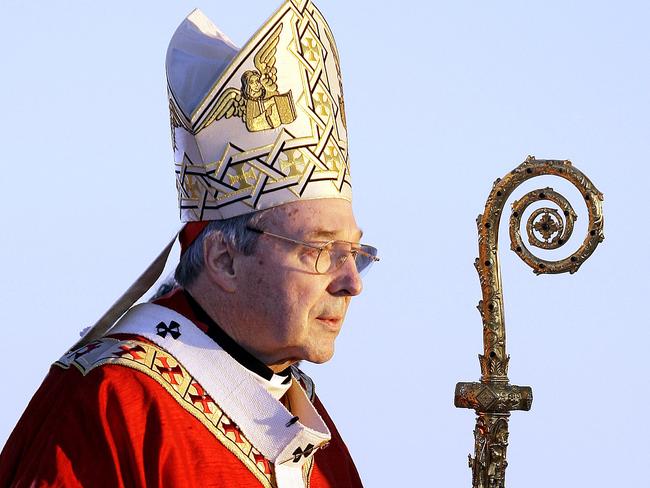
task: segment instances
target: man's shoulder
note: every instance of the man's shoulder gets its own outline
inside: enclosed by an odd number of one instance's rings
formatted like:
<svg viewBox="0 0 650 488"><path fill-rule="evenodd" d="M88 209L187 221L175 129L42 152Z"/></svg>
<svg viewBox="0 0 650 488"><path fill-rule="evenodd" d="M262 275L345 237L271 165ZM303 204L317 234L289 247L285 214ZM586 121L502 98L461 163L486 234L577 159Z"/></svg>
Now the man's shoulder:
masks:
<svg viewBox="0 0 650 488"><path fill-rule="evenodd" d="M150 424L154 420L163 425L175 425L174 429L164 431L166 436L175 437L192 429L193 438L184 438L183 442L195 445L213 445L209 439L216 440L235 456L219 462L227 464L238 458L264 486L269 486L270 474L268 461L260 453L204 387L177 358L159 346L142 337L129 334L120 334L93 341L82 347L67 353L55 363L55 367L72 372L79 370L77 391L84 391L87 385L91 391L96 390L99 396L104 397L109 392L115 406L122 411L124 418L131 423ZM194 429L197 421L205 427L206 431Z"/></svg>
<svg viewBox="0 0 650 488"><path fill-rule="evenodd" d="M213 486L226 481L230 475L241 481L240 486L270 486L269 476L265 471L266 461L180 363L163 349L137 336L104 337L67 353L56 362L25 412L0 457L0 485L5 486L10 479L38 479L42 476L60 483L55 486L76 486L65 476L68 471L86 481L83 486L140 486L157 485L155 477L164 467L169 483L178 486L202 486L201 475L188 468L187 452L207 470ZM112 457L117 454L130 462L123 465ZM123 484L117 481L125 476L132 480ZM101 458L99 463L93 456Z"/></svg>
<svg viewBox="0 0 650 488"><path fill-rule="evenodd" d="M181 363L173 356L163 349L141 337L124 334L117 336L110 336L95 340L79 348L69 351L53 364L53 371L63 370L63 375L85 394L89 395L95 390L102 393L110 392L114 398L129 397L135 394L148 397L148 401L165 401L172 399L183 406L194 392L201 391L201 387Z"/></svg>
<svg viewBox="0 0 650 488"><path fill-rule="evenodd" d="M54 363L54 366L64 369L76 369L84 376L105 365L116 365L125 366L131 369L146 371L153 370L160 373L160 368L155 368L158 363L177 365L177 361L169 354L159 347L143 338L134 335L120 334L120 335L104 337L90 342L66 353Z"/></svg>

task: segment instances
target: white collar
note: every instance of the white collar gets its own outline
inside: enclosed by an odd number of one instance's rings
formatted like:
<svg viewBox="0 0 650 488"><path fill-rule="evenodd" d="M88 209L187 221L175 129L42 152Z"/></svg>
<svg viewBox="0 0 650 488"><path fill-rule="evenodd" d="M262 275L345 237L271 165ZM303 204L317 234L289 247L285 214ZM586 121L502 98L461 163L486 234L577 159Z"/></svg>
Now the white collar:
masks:
<svg viewBox="0 0 650 488"><path fill-rule="evenodd" d="M252 371L249 372L259 384L277 400L279 400L285 395L292 385L292 380L289 376L289 381L287 381L287 377L276 374L273 374L270 380L264 378Z"/></svg>

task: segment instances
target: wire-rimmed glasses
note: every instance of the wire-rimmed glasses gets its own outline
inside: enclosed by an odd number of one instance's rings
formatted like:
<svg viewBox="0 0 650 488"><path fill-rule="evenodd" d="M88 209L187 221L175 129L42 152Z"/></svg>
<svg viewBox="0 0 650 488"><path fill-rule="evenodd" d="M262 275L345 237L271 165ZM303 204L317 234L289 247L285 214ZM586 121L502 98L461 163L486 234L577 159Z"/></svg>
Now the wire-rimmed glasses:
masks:
<svg viewBox="0 0 650 488"><path fill-rule="evenodd" d="M370 266L375 262L381 260L377 255L377 249L369 245L340 240L333 240L309 243L252 227L246 227L250 231L284 240L289 242L307 247L318 251L314 266L317 274L326 274L334 271L341 267L346 261L351 254L353 256L357 271L362 276L366 273Z"/></svg>

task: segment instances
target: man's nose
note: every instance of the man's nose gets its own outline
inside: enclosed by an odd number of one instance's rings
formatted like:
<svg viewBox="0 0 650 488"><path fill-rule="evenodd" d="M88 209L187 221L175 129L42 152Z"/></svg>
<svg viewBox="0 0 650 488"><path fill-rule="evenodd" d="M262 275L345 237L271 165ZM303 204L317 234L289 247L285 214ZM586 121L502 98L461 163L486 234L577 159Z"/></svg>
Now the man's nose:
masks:
<svg viewBox="0 0 650 488"><path fill-rule="evenodd" d="M354 296L358 295L362 292L363 286L361 277L357 269L354 256L349 255L343 264L339 268L334 271L334 275L332 281L327 289L331 294L339 296Z"/></svg>

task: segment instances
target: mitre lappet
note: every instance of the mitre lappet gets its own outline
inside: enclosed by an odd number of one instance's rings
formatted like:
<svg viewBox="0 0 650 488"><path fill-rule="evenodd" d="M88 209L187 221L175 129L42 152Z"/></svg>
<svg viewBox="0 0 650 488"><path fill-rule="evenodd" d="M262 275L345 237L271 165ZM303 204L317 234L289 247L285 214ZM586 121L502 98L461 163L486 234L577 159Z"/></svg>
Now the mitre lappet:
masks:
<svg viewBox="0 0 650 488"><path fill-rule="evenodd" d="M189 234L195 236L208 221L225 219L301 200L332 198L352 199L348 156L347 133L339 56L331 30L320 12L311 1L287 0L240 50L200 10L194 10L178 27L171 40L167 53L166 65L172 139L181 221L187 223L182 233L193 227ZM102 336L124 312L146 293L161 274L176 237L129 289L74 347L78 347Z"/></svg>

